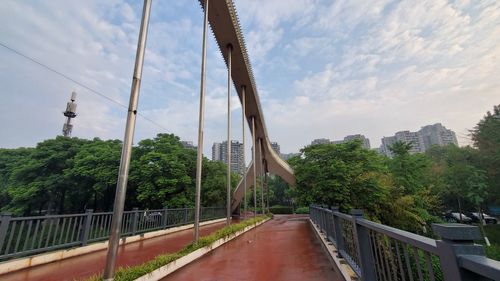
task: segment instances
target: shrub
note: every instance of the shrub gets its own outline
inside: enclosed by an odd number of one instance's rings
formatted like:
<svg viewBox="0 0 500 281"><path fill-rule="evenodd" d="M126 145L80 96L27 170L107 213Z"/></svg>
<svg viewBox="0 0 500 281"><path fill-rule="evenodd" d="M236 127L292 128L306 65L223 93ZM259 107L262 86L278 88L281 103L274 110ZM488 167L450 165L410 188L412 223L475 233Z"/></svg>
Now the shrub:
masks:
<svg viewBox="0 0 500 281"><path fill-rule="evenodd" d="M151 260L139 265L125 268L121 267L117 270L114 280L119 281L132 281L159 268L184 256L198 249L209 246L218 239L229 237L235 233L242 230L248 226L253 225L269 217L267 216L258 216L258 217L246 220L239 223L230 225L218 230L211 234L200 238L197 243L189 244L179 251L175 253L160 255ZM87 281L103 281L102 276L94 275L84 280Z"/></svg>
<svg viewBox="0 0 500 281"><path fill-rule="evenodd" d="M269 211L274 214L293 214L293 208L290 206L284 206L276 205L269 208Z"/></svg>
<svg viewBox="0 0 500 281"><path fill-rule="evenodd" d="M295 214L309 214L309 207L300 207L295 210Z"/></svg>

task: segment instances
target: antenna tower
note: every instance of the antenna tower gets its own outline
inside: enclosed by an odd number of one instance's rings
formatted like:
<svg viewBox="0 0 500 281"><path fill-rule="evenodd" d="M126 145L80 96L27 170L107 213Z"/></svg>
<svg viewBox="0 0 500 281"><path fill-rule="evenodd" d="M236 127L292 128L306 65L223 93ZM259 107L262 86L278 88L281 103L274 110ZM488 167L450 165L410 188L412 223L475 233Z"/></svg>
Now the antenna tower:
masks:
<svg viewBox="0 0 500 281"><path fill-rule="evenodd" d="M67 105L66 109L63 113L66 118L67 116L66 122L64 123L62 132L65 137L70 137L71 135L72 130L73 126L71 123L71 119L76 117L76 109L77 105L75 102L77 93L73 91L71 95L71 101L67 103Z"/></svg>

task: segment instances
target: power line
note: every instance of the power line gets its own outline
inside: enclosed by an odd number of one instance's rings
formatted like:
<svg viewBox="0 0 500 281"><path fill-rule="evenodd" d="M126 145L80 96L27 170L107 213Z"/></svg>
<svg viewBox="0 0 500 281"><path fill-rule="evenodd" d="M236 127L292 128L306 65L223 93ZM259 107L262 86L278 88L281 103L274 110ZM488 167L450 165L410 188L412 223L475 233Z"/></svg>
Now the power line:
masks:
<svg viewBox="0 0 500 281"><path fill-rule="evenodd" d="M1 46L10 51L48 70L74 83L103 98L115 104L128 110L128 107L120 102L107 96L104 94L88 86L83 83L78 81L59 71L31 57L13 48L8 46L1 42L0 41L0 46ZM162 129L168 132L169 130L156 122L140 113L136 113L141 117L146 120Z"/></svg>

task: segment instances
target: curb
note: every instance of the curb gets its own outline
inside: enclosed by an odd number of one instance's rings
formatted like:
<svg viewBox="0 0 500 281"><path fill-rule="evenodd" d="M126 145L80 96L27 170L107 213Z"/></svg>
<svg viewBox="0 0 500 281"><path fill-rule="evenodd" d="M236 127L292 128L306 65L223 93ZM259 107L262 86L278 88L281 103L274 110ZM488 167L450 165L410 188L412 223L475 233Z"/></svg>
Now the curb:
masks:
<svg viewBox="0 0 500 281"><path fill-rule="evenodd" d="M204 255L210 252L241 235L250 230L257 227L262 224L272 219L268 218L255 224L247 227L239 231L228 237L222 238L214 242L210 245L206 247L196 250L187 255L169 263L153 271L134 280L135 281L155 281L164 278L170 274L194 261L200 258Z"/></svg>
<svg viewBox="0 0 500 281"><path fill-rule="evenodd" d="M339 271L343 278L347 281L354 281L359 280L356 274L343 258L338 258L338 252L335 246L330 242L326 240L324 236L310 218L309 219L310 225L312 226L316 235L321 241L323 248L327 253L330 260Z"/></svg>

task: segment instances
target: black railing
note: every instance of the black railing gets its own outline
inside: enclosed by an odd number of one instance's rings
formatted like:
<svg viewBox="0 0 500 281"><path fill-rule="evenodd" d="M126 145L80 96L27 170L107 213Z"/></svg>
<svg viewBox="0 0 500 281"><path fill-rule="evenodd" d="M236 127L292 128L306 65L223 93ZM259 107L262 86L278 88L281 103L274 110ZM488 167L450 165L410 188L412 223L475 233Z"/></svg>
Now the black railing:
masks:
<svg viewBox="0 0 500 281"><path fill-rule="evenodd" d="M78 214L56 215L25 217L13 217L8 213L0 214L0 260L31 255L48 251L86 245L90 243L108 239L111 224L112 212L105 212L95 213L88 209L86 213ZM179 208L175 209L141 210L136 209L124 212L121 231L123 237L193 223L194 219L194 208ZM213 207L202 207L201 212L201 221L225 217L225 208Z"/></svg>

